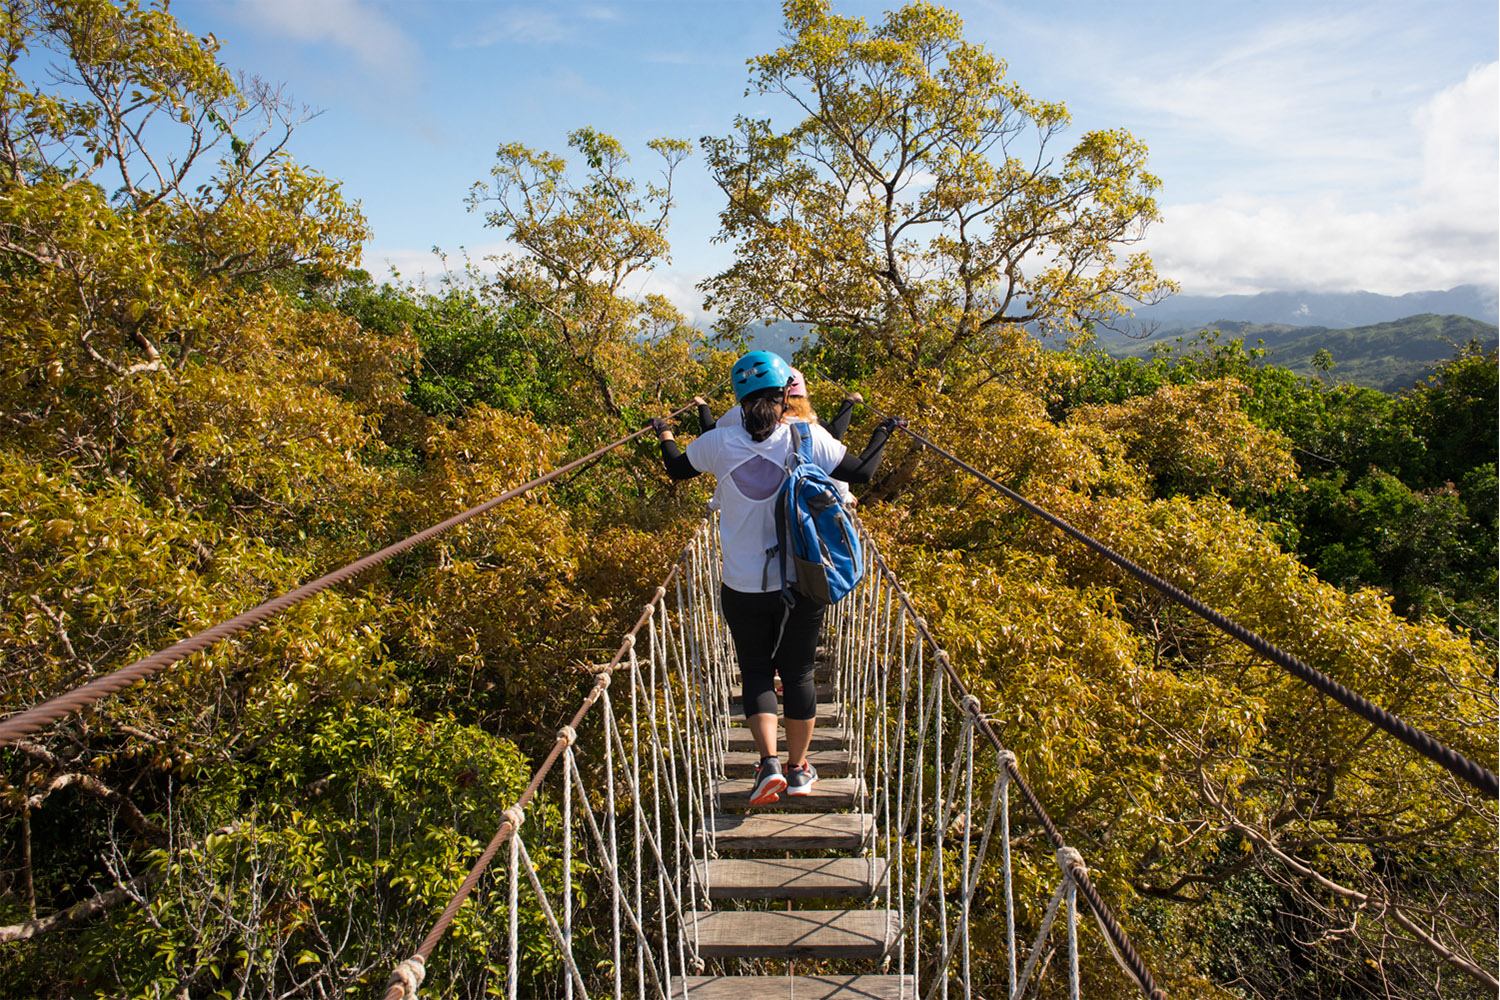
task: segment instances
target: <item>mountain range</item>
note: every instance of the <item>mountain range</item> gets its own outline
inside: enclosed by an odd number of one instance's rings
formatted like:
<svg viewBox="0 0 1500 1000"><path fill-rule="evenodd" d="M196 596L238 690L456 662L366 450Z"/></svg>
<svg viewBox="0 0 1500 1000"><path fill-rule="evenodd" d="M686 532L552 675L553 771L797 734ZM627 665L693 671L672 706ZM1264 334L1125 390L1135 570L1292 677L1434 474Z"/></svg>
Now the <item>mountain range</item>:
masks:
<svg viewBox="0 0 1500 1000"><path fill-rule="evenodd" d="M1333 368L1321 377L1330 382L1349 383L1395 392L1408 388L1472 340L1493 351L1500 340L1500 327L1464 316L1423 314L1392 321L1342 329L1222 320L1204 324L1198 329L1219 330L1221 341L1241 337L1247 348L1265 348L1264 363L1277 365L1309 377L1320 374L1312 363L1319 350L1326 350L1333 359ZM1147 357L1165 345L1177 350L1189 350L1197 335L1197 331L1155 335L1147 340L1114 340L1100 344L1114 357Z"/></svg>
<svg viewBox="0 0 1500 1000"><path fill-rule="evenodd" d="M1390 297L1373 293L1266 292L1255 295L1177 296L1155 306L1139 308L1125 327L1137 335L1100 328L1097 345L1115 357L1148 357L1156 345L1180 346L1202 330L1219 330L1225 339L1242 336L1247 348L1265 347L1269 352L1264 361L1310 376L1316 373L1311 361L1320 349L1329 351L1336 364L1324 378L1395 392L1412 385L1462 345L1474 339L1490 350L1497 346L1497 289L1493 286L1463 285L1444 291L1428 291ZM807 326L784 320L746 330L750 347L776 351L789 359L809 335Z"/></svg>
<svg viewBox="0 0 1500 1000"><path fill-rule="evenodd" d="M1134 318L1137 324L1154 325L1164 330L1200 329L1227 318L1240 322L1340 329L1389 322L1421 314L1456 315L1491 324L1500 323L1500 299L1496 286L1461 285L1444 291L1421 291L1393 297L1369 292L1331 293L1303 291L1261 293L1253 295L1198 296L1178 295L1152 306L1136 308Z"/></svg>

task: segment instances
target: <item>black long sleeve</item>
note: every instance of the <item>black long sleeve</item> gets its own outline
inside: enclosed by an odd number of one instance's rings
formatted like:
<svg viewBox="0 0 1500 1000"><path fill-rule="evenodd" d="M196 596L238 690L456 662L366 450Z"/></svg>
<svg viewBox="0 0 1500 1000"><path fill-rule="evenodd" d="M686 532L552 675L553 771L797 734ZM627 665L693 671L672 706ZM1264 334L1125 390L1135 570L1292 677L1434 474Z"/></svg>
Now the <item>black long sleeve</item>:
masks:
<svg viewBox="0 0 1500 1000"><path fill-rule="evenodd" d="M660 441L664 465L669 477L675 480L686 480L700 475L701 471L694 467L674 439Z"/></svg>
<svg viewBox="0 0 1500 1000"><path fill-rule="evenodd" d="M849 428L856 403L852 399L846 398L842 403L838 412L831 421L819 421L824 429L835 439L841 441Z"/></svg>
<svg viewBox="0 0 1500 1000"><path fill-rule="evenodd" d="M882 422L872 433L866 448L862 454L856 456L851 452L847 452L840 464L829 474L834 478L851 483L868 483L878 468L883 456L883 451L893 429Z"/></svg>
<svg viewBox="0 0 1500 1000"><path fill-rule="evenodd" d="M700 433L706 433L711 430L716 426L716 421L709 406L705 403L700 403L698 406L698 417L700 425Z"/></svg>

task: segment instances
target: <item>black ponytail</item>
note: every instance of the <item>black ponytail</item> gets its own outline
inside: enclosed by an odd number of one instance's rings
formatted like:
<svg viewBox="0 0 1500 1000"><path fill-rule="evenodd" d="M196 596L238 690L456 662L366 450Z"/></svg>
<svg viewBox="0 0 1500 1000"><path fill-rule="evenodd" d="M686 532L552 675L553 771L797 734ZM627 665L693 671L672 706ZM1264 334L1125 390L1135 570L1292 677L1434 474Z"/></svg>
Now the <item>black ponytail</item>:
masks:
<svg viewBox="0 0 1500 1000"><path fill-rule="evenodd" d="M752 393L741 400L742 416L742 425L754 441L758 442L766 440L776 428L785 412L784 388L767 388Z"/></svg>

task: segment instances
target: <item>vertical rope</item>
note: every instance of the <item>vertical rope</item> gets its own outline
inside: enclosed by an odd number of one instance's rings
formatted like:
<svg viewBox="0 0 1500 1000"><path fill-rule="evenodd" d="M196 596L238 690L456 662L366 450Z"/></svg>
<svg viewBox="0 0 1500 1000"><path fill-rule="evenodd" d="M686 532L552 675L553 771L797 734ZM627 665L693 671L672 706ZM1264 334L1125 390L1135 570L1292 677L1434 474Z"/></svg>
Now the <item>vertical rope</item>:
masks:
<svg viewBox="0 0 1500 1000"><path fill-rule="evenodd" d="M1001 805L1002 845L1002 861L1006 914L1006 933L1009 977L1008 982L1010 993L1015 994L1017 980L1014 899L1012 880L1011 836L1009 805L1010 775L1002 759L999 774ZM1007 750L1006 754L1014 761L1014 754Z"/></svg>
<svg viewBox="0 0 1500 1000"><path fill-rule="evenodd" d="M605 806L608 825L608 860L611 884L612 946L614 993L616 1000L623 1000L623 970L621 964L621 890L619 875L619 858L617 832L615 757L613 741L609 738L615 719L612 700L607 689L601 699L605 726L605 772L608 778L606 787Z"/></svg>
<svg viewBox="0 0 1500 1000"><path fill-rule="evenodd" d="M964 826L962 840L962 892L961 901L962 983L965 1000L972 1000L971 952L970 943L970 911L972 891L971 878L971 833L973 824L974 728L970 721L966 720L963 739L964 781Z"/></svg>
<svg viewBox="0 0 1500 1000"><path fill-rule="evenodd" d="M941 671L934 671L939 693L938 710L935 716L935 762L934 791L937 796L934 806L934 859L930 878L935 878L938 886L938 919L940 931L941 962L937 970L943 998L947 1000L948 992L950 949L946 886L946 863L945 840L948 806L952 798L952 788L947 799L943 798L943 784L941 780L943 761L944 700L941 693L946 684L946 675ZM958 777L958 767L952 772L955 784Z"/></svg>
<svg viewBox="0 0 1500 1000"><path fill-rule="evenodd" d="M563 913L562 932L564 949L571 954L572 946L573 886L572 873L572 802L573 778L577 773L575 756L570 742L563 756L563 853L562 858L563 880ZM571 1000L574 994L572 978L565 978L565 997Z"/></svg>
<svg viewBox="0 0 1500 1000"><path fill-rule="evenodd" d="M664 784L658 713L659 690L658 652L659 646L657 624L653 618L649 627L650 698L648 702L648 722L651 735L651 751L653 774L652 790L653 830L663 830L661 801ZM664 853L658 850L656 857L656 874L661 937L662 966L669 980L672 972L666 902L667 896L665 862Z"/></svg>
<svg viewBox="0 0 1500 1000"><path fill-rule="evenodd" d="M1065 904L1067 908L1067 921L1070 1000L1079 1000L1080 992L1080 972L1079 968L1076 884L1070 873L1065 878Z"/></svg>
<svg viewBox="0 0 1500 1000"><path fill-rule="evenodd" d="M630 762L634 785L632 799L633 829L633 887L635 912L639 915L644 914L643 899L642 827L643 811L641 788L642 771L641 766L639 732L640 673L638 653L633 644L629 654L631 747ZM636 938L637 996L645 999L645 960L649 953L644 930ZM653 604L648 613L655 612Z"/></svg>
<svg viewBox="0 0 1500 1000"><path fill-rule="evenodd" d="M519 960L519 906L518 891L519 859L519 839L513 831L510 841L509 861L508 902L509 919L508 926L508 949L507 994L508 1000L518 1000Z"/></svg>

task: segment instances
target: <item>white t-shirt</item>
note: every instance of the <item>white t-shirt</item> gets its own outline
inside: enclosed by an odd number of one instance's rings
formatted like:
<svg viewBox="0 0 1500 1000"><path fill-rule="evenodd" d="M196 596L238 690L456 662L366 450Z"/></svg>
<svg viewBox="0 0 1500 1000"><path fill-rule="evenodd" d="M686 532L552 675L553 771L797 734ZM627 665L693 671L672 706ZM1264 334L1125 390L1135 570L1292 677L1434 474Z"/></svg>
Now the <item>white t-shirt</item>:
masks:
<svg viewBox="0 0 1500 1000"><path fill-rule="evenodd" d="M715 423L715 428L742 425L742 406L736 405L727 410ZM854 496L846 483L835 479L834 484L843 503L852 507L855 502ZM808 422L820 430L824 430L816 419ZM789 567L789 575L793 572Z"/></svg>
<svg viewBox="0 0 1500 1000"><path fill-rule="evenodd" d="M767 551L777 545L773 504L785 477L786 462L794 444L790 426L780 423L765 441L755 443L741 425L719 425L689 443L685 452L694 469L713 474L717 480L715 499L719 502L724 583L733 590L752 593L780 590L779 561L774 557L767 563ZM829 473L841 463L847 448L814 422L810 424L812 461ZM791 559L786 562L789 578L795 577Z"/></svg>

